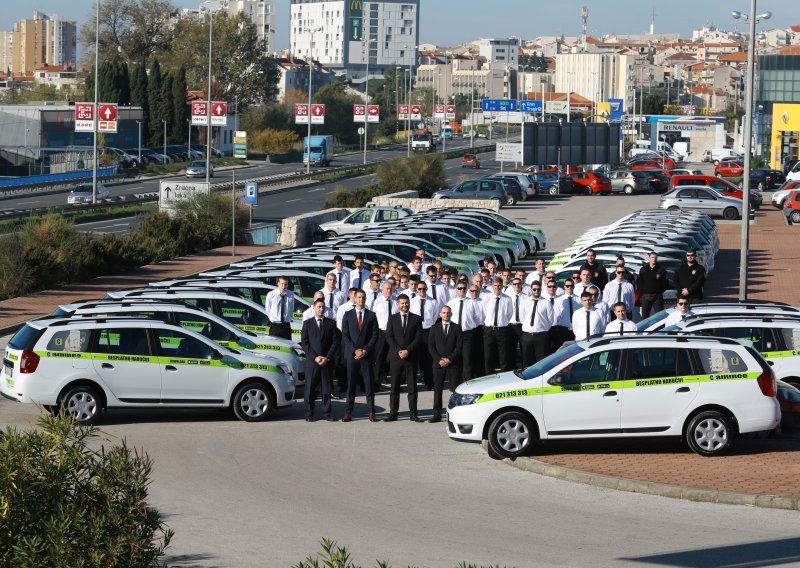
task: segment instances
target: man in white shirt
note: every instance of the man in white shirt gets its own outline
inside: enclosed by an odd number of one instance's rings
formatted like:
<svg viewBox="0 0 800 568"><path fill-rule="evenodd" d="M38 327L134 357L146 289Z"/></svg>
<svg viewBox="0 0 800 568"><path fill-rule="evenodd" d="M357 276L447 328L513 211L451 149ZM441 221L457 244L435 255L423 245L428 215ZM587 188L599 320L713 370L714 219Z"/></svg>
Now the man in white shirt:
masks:
<svg viewBox="0 0 800 568"><path fill-rule="evenodd" d="M527 295L521 292L523 282L516 278L507 286L512 290L504 293L511 298L514 307L511 320L509 327L510 331L509 336L509 357L511 358L512 364L516 365L517 357L517 348L519 347L521 355L522 351L522 337L523 335L521 315L522 311L522 305L527 297ZM504 274L510 272L503 270Z"/></svg>
<svg viewBox="0 0 800 568"><path fill-rule="evenodd" d="M416 294L410 301L410 311L421 317L422 321L422 333L420 343L427 346L429 331L436 321L438 317L439 309L439 304L428 295L428 287L426 283L421 281L416 286ZM432 360L429 352L425 349L419 350L419 368L425 385L431 390L433 389Z"/></svg>
<svg viewBox="0 0 800 568"><path fill-rule="evenodd" d="M360 289L353 287L348 291L348 297L347 301L340 305L336 312L336 320L338 329L342 332L342 326L344 314L348 311L354 308L354 293Z"/></svg>
<svg viewBox="0 0 800 568"><path fill-rule="evenodd" d="M554 314L554 324L551 328L549 335L550 341L550 353L557 351L566 341L571 341L575 339L572 329L572 318L574 313L582 308L580 298L573 294L575 284L572 279L567 279L564 284L565 294L559 297L556 301L556 308Z"/></svg>
<svg viewBox="0 0 800 568"><path fill-rule="evenodd" d="M593 309L591 295L588 290L581 295L582 308L574 313L572 321L572 328L576 341L581 341L587 339L592 336L603 334L605 330L605 321L600 311Z"/></svg>
<svg viewBox="0 0 800 568"><path fill-rule="evenodd" d="M544 278L543 285L543 296L545 296L547 291L549 295L549 288L545 285L549 283L556 283L555 294L556 296L560 296L564 294L563 288L558 287L556 280L556 276L555 272L551 271L547 271Z"/></svg>
<svg viewBox="0 0 800 568"><path fill-rule="evenodd" d="M591 296L592 304L592 308L600 312L603 319L603 326L612 318L610 306L601 300L601 293L599 287L592 283L587 289Z"/></svg>
<svg viewBox="0 0 800 568"><path fill-rule="evenodd" d="M616 319L610 322L606 327L605 334L610 335L618 335L633 334L637 333L637 327L635 323L627 318L627 308L624 302L619 302L614 305L614 312Z"/></svg>
<svg viewBox="0 0 800 568"><path fill-rule="evenodd" d="M311 306L305 310L302 314L302 320L303 322L315 316L314 302L318 299L322 299L324 303L324 294L320 291L316 291L312 299ZM335 319L335 313L326 304L323 316L331 319Z"/></svg>
<svg viewBox="0 0 800 568"><path fill-rule="evenodd" d="M484 348L486 375L494 373L497 368L502 372L513 370L513 363L510 359L509 354L510 333L509 326L513 313L513 303L510 297L502 293L502 281L498 278L492 282L492 294L488 295L483 301L485 318L484 323L483 344Z"/></svg>
<svg viewBox="0 0 800 568"><path fill-rule="evenodd" d="M455 286L455 295L447 304L451 309L453 322L459 324L462 330L463 347L462 352L462 379L471 380L483 372L484 367L482 355L482 327L484 318L482 302L478 298L478 290L476 286L469 287L467 282L461 281ZM467 291L468 287L472 291L467 298Z"/></svg>
<svg viewBox="0 0 800 568"><path fill-rule="evenodd" d="M541 285L535 281L531 284L531 296L524 301L521 315L522 319L522 354L523 366L527 367L542 359L550 353L550 343L548 335L554 319L554 312L548 300L541 297Z"/></svg>
<svg viewBox="0 0 800 568"><path fill-rule="evenodd" d="M376 392L385 380L389 369L388 358L388 345L385 334L388 322L390 316L398 311L391 283L387 281L382 284L381 289L381 293L375 301L371 310L375 312L378 323L379 331L375 351L375 378Z"/></svg>
<svg viewBox="0 0 800 568"><path fill-rule="evenodd" d="M680 296L677 302L677 309L671 312L665 320L664 325L665 327L673 325L682 321L684 321L694 314L690 308L690 302L688 298Z"/></svg>
<svg viewBox="0 0 800 568"><path fill-rule="evenodd" d="M362 257L356 256L354 260L354 269L350 272L349 277L350 285L357 288L366 290L365 286L369 280L371 271L364 267L364 261ZM367 305L369 305L369 294L367 294Z"/></svg>
<svg viewBox="0 0 800 568"><path fill-rule="evenodd" d="M622 302L625 306L629 319L634 312L635 296L633 285L626 279L626 270L622 267L616 267L614 272L615 278L609 281L603 291L602 297L605 304L610 306Z"/></svg>
<svg viewBox="0 0 800 568"><path fill-rule="evenodd" d="M574 292L576 296L581 297L583 293L591 284L591 273L589 269L582 269L580 272L579 281L575 285Z"/></svg>
<svg viewBox="0 0 800 568"><path fill-rule="evenodd" d="M346 301L345 294L336 288L337 276L331 272L326 275L326 279L325 286L320 291L323 295L326 306L332 310L334 314L338 311L339 306Z"/></svg>
<svg viewBox="0 0 800 568"><path fill-rule="evenodd" d="M335 288L343 293L350 289L350 273L345 268L343 259L340 255L336 255L333 260L334 268L327 274L334 274L336 281Z"/></svg>
<svg viewBox="0 0 800 568"><path fill-rule="evenodd" d="M433 266L429 266L426 272L426 277L425 282L428 287L428 296L437 302L437 310L448 302L450 298L449 289L445 284L438 280L437 275L437 269Z"/></svg>
<svg viewBox="0 0 800 568"><path fill-rule="evenodd" d="M366 305L369 310L374 311L374 304L380 296L381 290L381 277L377 274L373 273L366 282L364 287L362 287L366 295Z"/></svg>
<svg viewBox="0 0 800 568"><path fill-rule="evenodd" d="M545 268L545 261L541 258L537 258L535 262L535 271L531 272L525 279L526 284L531 285L534 281L538 281L542 285L544 284Z"/></svg>
<svg viewBox="0 0 800 568"><path fill-rule="evenodd" d="M277 280L277 289L269 291L265 299L265 307L270 324L269 335L275 337L286 339L291 339L291 323L293 319L294 307L294 293L288 289L288 279L284 276L279 276Z"/></svg>

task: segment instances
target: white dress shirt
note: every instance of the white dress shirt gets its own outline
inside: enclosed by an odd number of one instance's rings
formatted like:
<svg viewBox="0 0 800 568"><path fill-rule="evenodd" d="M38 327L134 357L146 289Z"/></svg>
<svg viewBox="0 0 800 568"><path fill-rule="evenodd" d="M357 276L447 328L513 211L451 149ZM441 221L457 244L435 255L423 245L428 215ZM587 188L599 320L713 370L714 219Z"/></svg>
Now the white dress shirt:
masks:
<svg viewBox="0 0 800 568"><path fill-rule="evenodd" d="M445 305L451 297L450 288L438 279L435 283L431 283L427 277L424 281L428 288L427 293L427 297L433 298L438 302L439 306Z"/></svg>
<svg viewBox="0 0 800 568"><path fill-rule="evenodd" d="M509 324L513 315L514 306L510 297L504 294L498 296L491 294L483 299L484 313L484 327L495 327L495 320L497 323L496 327L507 327Z"/></svg>
<svg viewBox="0 0 800 568"><path fill-rule="evenodd" d="M374 290L370 289L365 290L366 298L365 303L365 307L371 311L374 311L374 303L383 295L379 287Z"/></svg>
<svg viewBox="0 0 800 568"><path fill-rule="evenodd" d="M522 323L522 309L524 304L527 297L525 294L521 293L518 295L513 292L504 294L511 298L513 307L511 321L512 324L518 324ZM519 313L520 318L518 320L517 315Z"/></svg>
<svg viewBox="0 0 800 568"><path fill-rule="evenodd" d="M348 300L339 307L336 313L336 320L337 326L341 332L343 328L343 317L346 312L355 308L354 304Z"/></svg>
<svg viewBox="0 0 800 568"><path fill-rule="evenodd" d="M556 299L555 321L554 325L559 325L572 329L572 317L574 313L584 308L583 307L579 299L574 295L565 295ZM572 307L570 311L570 303Z"/></svg>
<svg viewBox="0 0 800 568"><path fill-rule="evenodd" d="M587 336L592 336L604 333L606 325L602 313L598 310L593 309L587 310L583 307L574 313L572 321L572 329L577 341L585 340ZM589 317L589 327L587 335L587 326L586 315L588 311Z"/></svg>
<svg viewBox="0 0 800 568"><path fill-rule="evenodd" d="M589 284L585 285L581 282L579 281L575 283L574 292L574 294L579 298L580 298L583 292L590 286L595 286L590 282Z"/></svg>
<svg viewBox="0 0 800 568"><path fill-rule="evenodd" d="M372 311L375 312L378 322L379 330L386 331L390 315L400 312L396 304L396 300L393 298L386 299L383 294L380 294L378 298L375 302Z"/></svg>
<svg viewBox="0 0 800 568"><path fill-rule="evenodd" d="M460 325L463 331L470 331L482 325L484 320L483 303L478 299L454 297L446 304L451 308L452 314L451 321ZM463 323L458 315L463 314ZM461 308L463 300L463 311Z"/></svg>
<svg viewBox="0 0 800 568"><path fill-rule="evenodd" d="M637 333L637 324L627 318L624 320L614 320L607 325L605 330L605 334L610 335L628 335Z"/></svg>
<svg viewBox="0 0 800 568"><path fill-rule="evenodd" d="M364 285L368 286L371 272L365 268L359 270L355 269L351 270L349 274L348 282L352 284L352 286L364 289ZM359 283L359 272L361 277L361 281Z"/></svg>
<svg viewBox="0 0 800 568"><path fill-rule="evenodd" d="M694 315L691 309L687 310L686 314L682 314L679 309L674 309L667 317L664 321L664 327L670 326L680 322L684 319Z"/></svg>
<svg viewBox="0 0 800 568"><path fill-rule="evenodd" d="M345 294L337 289L335 289L332 291L325 287L319 291L323 292L326 307L330 308L335 314L338 309L346 300Z"/></svg>
<svg viewBox="0 0 800 568"><path fill-rule="evenodd" d="M350 286L350 273L345 269L341 272L337 272L335 269L330 271L326 274L334 274L336 277L336 288L346 294L349 290Z"/></svg>
<svg viewBox="0 0 800 568"><path fill-rule="evenodd" d="M526 298L521 309L522 327L522 331L526 333L536 333L548 331L553 324L554 318L554 312L549 302L541 298L536 299L533 296ZM534 318L534 307L536 310L536 314ZM533 319L533 325L530 324Z"/></svg>
<svg viewBox="0 0 800 568"><path fill-rule="evenodd" d="M625 303L626 309L629 313L633 313L635 302L635 295L633 287L626 279L620 283L616 278L607 283L603 291L602 297L603 301L609 306L613 306L620 301Z"/></svg>
<svg viewBox="0 0 800 568"><path fill-rule="evenodd" d="M306 309L302 314L302 321L304 322L309 319L316 317L312 306ZM335 319L335 315L333 311L329 307L325 307L324 313L324 317L330 318L331 319Z"/></svg>
<svg viewBox="0 0 800 568"><path fill-rule="evenodd" d="M604 323L609 321L610 317L616 317L613 315L613 311L609 305L602 301L596 301L593 306L594 309L600 311L604 319L603 318Z"/></svg>
<svg viewBox="0 0 800 568"><path fill-rule="evenodd" d="M269 292L265 298L265 307L268 318L271 323L289 323L293 320L294 306L294 293L287 289L282 298L278 289L274 289ZM281 303L283 297L283 317L281 319Z"/></svg>
<svg viewBox="0 0 800 568"><path fill-rule="evenodd" d="M409 270L411 275L418 274L422 277L426 274L427 268L432 265L431 263L423 260L421 267L419 272L415 272L412 263L408 263L407 266Z"/></svg>
<svg viewBox="0 0 800 568"><path fill-rule="evenodd" d="M538 272L533 272L526 275L525 283L530 286L534 281L539 282L544 287L544 277L546 273L539 274Z"/></svg>
<svg viewBox="0 0 800 568"><path fill-rule="evenodd" d="M422 328L426 330L431 328L437 320L439 315L439 303L432 298L426 295L424 299L424 314L421 313L422 298L416 296L410 300L410 311L422 318Z"/></svg>

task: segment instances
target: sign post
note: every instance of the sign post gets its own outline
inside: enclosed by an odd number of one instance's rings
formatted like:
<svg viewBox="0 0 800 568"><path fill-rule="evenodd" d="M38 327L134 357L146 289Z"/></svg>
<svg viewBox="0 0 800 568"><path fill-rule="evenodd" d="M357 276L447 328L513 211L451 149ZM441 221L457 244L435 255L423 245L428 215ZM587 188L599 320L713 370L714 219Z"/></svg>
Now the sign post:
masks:
<svg viewBox="0 0 800 568"><path fill-rule="evenodd" d="M215 101L212 102L211 115L211 126L227 126L228 107L227 102Z"/></svg>
<svg viewBox="0 0 800 568"><path fill-rule="evenodd" d="M233 140L234 144L233 156L236 158L247 159L247 131L235 131Z"/></svg>
<svg viewBox="0 0 800 568"><path fill-rule="evenodd" d="M196 195L209 193L209 184L205 182L188 182L165 180L160 181L159 196L159 211L174 217L177 203L191 199Z"/></svg>
<svg viewBox="0 0 800 568"><path fill-rule="evenodd" d="M421 120L422 116L422 107L419 105L411 105L410 110L411 113L410 118L412 121L415 120Z"/></svg>
<svg viewBox="0 0 800 568"><path fill-rule="evenodd" d="M75 132L92 132L94 129L94 103L75 103Z"/></svg>
<svg viewBox="0 0 800 568"><path fill-rule="evenodd" d="M249 223L252 228L252 224L253 208L257 205L258 201L258 186L257 182L247 182L245 185L245 190L244 199L245 203L249 205L249 212L250 216Z"/></svg>
<svg viewBox="0 0 800 568"><path fill-rule="evenodd" d="M324 124L325 120L325 104L311 104L311 124Z"/></svg>
<svg viewBox="0 0 800 568"><path fill-rule="evenodd" d="M357 104L353 106L353 121L356 123L365 123L366 121L367 105L359 105Z"/></svg>
<svg viewBox="0 0 800 568"><path fill-rule="evenodd" d="M398 120L409 120L409 107L408 105L400 104L402 105L398 105Z"/></svg>

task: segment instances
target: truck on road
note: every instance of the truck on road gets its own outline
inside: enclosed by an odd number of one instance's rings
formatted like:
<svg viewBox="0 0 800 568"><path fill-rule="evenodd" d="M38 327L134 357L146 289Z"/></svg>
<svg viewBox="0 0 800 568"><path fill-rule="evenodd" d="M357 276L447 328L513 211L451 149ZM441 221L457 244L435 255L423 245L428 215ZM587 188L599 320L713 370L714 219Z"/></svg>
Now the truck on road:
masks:
<svg viewBox="0 0 800 568"><path fill-rule="evenodd" d="M305 137L303 143L303 164L309 163L309 154L311 165L318 166L329 166L334 156L335 152L334 141L333 136L329 135L316 135L318 136Z"/></svg>
<svg viewBox="0 0 800 568"><path fill-rule="evenodd" d="M428 132L413 134L411 142L411 148L413 152L423 151L424 153L436 152L436 144L432 133Z"/></svg>

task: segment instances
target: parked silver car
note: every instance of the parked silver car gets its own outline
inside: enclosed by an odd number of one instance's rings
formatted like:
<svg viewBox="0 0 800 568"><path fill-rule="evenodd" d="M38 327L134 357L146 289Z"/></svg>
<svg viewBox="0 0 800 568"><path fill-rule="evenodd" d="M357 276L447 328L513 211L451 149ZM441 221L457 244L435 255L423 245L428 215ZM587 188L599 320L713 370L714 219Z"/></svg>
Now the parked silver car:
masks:
<svg viewBox="0 0 800 568"><path fill-rule="evenodd" d="M493 174L488 179L514 179L521 186L523 193L523 200L535 197L538 191L538 182L536 182L530 174L519 172L506 172Z"/></svg>
<svg viewBox="0 0 800 568"><path fill-rule="evenodd" d="M649 175L641 171L621 170L615 170L608 173L607 177L610 179L612 187L612 193L623 193L629 195L635 193L647 193L651 192L651 188L649 180Z"/></svg>
<svg viewBox="0 0 800 568"><path fill-rule="evenodd" d="M507 203L508 197L504 189L500 180L480 179L482 180L469 180L456 185L441 189L433 194L433 199L441 199L498 200L502 206Z"/></svg>
<svg viewBox="0 0 800 568"><path fill-rule="evenodd" d="M335 238L341 235L346 235L356 233L366 228L375 226L390 221L395 221L399 219L413 214L412 210L405 208L389 206L374 206L357 209L342 220L323 223L319 226L319 231L328 239Z"/></svg>
<svg viewBox="0 0 800 568"><path fill-rule="evenodd" d="M720 216L728 220L734 220L740 218L742 209L742 200L725 196L710 188L703 186L681 186L668 192L661 197L659 208L674 211L687 210L703 212L710 216Z"/></svg>

